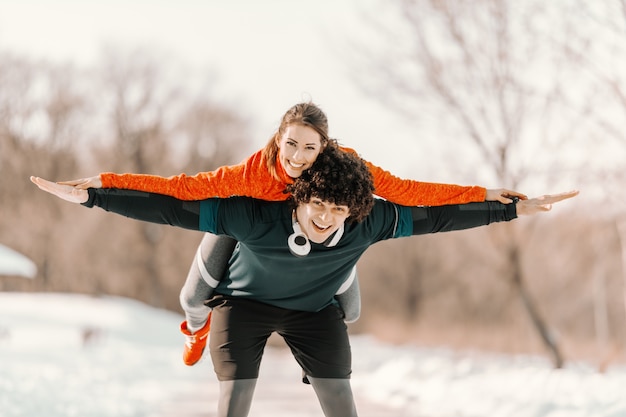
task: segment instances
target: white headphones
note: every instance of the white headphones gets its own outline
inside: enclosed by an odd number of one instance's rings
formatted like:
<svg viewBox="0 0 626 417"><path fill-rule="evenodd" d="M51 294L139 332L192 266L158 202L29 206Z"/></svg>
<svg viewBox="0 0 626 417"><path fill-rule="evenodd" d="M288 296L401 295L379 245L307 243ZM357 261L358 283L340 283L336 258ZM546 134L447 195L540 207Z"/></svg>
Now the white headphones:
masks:
<svg viewBox="0 0 626 417"><path fill-rule="evenodd" d="M302 231L296 218L294 209L292 216L292 224L294 232L288 238L288 245L290 250L292 254L299 257L303 257L309 254L311 249L311 245L306 235Z"/></svg>
<svg viewBox="0 0 626 417"><path fill-rule="evenodd" d="M295 209L292 213L292 225L294 233L288 237L288 245L292 254L298 257L304 257L308 255L311 250L311 245L309 240L302 230L296 218ZM342 224L340 228L325 242L323 244L328 247L336 246L343 235L344 231L344 225Z"/></svg>

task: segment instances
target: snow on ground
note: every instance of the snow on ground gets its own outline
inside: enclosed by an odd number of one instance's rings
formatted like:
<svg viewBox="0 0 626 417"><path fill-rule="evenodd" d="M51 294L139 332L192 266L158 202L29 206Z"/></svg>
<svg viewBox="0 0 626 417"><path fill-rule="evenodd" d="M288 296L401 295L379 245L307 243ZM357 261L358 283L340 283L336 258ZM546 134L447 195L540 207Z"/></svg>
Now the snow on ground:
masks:
<svg viewBox="0 0 626 417"><path fill-rule="evenodd" d="M0 244L0 276L5 275L14 275L29 278L34 278L37 269L35 264L28 258L16 251L12 249Z"/></svg>
<svg viewBox="0 0 626 417"><path fill-rule="evenodd" d="M525 356L490 355L468 352L456 352L444 349L429 349L410 347L392 347L377 343L359 343L354 350L357 357L355 361L353 386L355 391L367 394L368 398L382 402L401 410L412 410L416 416L451 417L626 417L626 367L614 368L602 375L584 364L570 364L564 369L553 369L547 359Z"/></svg>
<svg viewBox="0 0 626 417"><path fill-rule="evenodd" d="M0 417L36 416L57 417L121 417L214 416L217 386L208 357L195 367L187 367L181 362L182 337L178 331L181 315L152 308L136 301L121 298L55 294L0 293ZM478 417L626 417L626 367L616 367L601 375L583 364L573 364L562 370L553 370L547 361L536 357L488 355L448 350L386 345L366 336L352 336L354 362L352 382L361 416ZM281 349L268 347L250 416L322 416L311 388L300 383L297 365L288 352Z"/></svg>

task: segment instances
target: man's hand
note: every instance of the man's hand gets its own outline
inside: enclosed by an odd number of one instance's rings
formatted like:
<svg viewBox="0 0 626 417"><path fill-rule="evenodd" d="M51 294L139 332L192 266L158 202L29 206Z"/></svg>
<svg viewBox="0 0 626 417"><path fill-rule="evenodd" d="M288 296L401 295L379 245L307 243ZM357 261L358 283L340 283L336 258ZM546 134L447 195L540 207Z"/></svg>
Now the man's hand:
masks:
<svg viewBox="0 0 626 417"><path fill-rule="evenodd" d="M64 200L74 203L83 203L87 201L89 196L88 191L69 185L65 185L58 183L48 181L38 177L31 176L30 180L42 190L52 194Z"/></svg>
<svg viewBox="0 0 626 417"><path fill-rule="evenodd" d="M62 185L67 185L75 187L79 189L98 188L102 188L102 183L101 179L99 175L92 177L66 181L63 181L56 183Z"/></svg>
<svg viewBox="0 0 626 417"><path fill-rule="evenodd" d="M580 193L577 189L572 191L550 195L546 195L531 199L519 200L516 204L517 215L532 215L541 212L551 211L552 204L574 197Z"/></svg>

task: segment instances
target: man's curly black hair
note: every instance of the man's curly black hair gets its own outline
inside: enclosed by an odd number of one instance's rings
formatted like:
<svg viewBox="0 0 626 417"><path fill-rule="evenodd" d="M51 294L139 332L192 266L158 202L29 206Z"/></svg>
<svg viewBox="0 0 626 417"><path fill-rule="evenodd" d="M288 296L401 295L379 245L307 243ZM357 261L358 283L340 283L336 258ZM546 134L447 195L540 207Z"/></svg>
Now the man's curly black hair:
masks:
<svg viewBox="0 0 626 417"><path fill-rule="evenodd" d="M373 194L374 189L372 176L363 160L355 154L345 152L340 149L335 141L331 140L319 155L313 165L286 188L292 195L292 201L297 205L301 203L308 203L313 196L334 204L348 206L350 213L347 221L354 222L360 222L370 213L374 200Z"/></svg>

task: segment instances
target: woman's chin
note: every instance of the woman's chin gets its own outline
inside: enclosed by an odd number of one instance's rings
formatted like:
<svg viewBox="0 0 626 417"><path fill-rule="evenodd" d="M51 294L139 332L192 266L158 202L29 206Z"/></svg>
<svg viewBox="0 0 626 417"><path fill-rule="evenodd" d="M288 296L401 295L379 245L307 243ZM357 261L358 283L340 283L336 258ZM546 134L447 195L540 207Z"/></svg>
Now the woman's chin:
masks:
<svg viewBox="0 0 626 417"><path fill-rule="evenodd" d="M291 168L286 168L285 171L291 178L298 178L302 175L303 171L304 170L298 169L298 170Z"/></svg>

